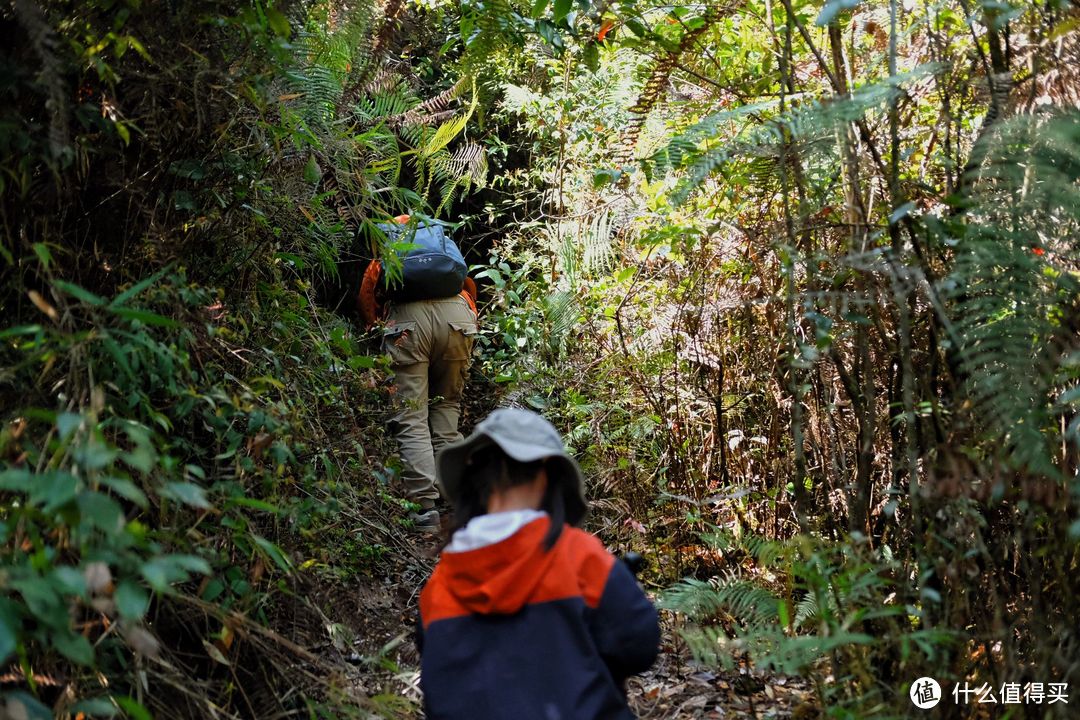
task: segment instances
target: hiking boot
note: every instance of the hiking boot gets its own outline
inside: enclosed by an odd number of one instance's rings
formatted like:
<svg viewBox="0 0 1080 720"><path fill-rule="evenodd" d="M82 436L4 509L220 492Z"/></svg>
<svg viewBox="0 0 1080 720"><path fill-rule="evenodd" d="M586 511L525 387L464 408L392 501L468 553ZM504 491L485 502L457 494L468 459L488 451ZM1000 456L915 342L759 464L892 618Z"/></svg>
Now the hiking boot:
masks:
<svg viewBox="0 0 1080 720"><path fill-rule="evenodd" d="M440 515L437 509L430 509L425 511L409 513L409 517L413 522L413 529L418 532L432 534L437 533L441 530Z"/></svg>

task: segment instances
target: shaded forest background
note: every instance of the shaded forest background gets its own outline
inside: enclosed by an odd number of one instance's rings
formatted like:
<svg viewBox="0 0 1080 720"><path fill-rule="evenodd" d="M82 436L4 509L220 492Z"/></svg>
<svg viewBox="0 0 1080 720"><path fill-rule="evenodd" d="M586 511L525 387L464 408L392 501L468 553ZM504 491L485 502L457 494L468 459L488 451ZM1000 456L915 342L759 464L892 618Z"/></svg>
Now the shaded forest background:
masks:
<svg viewBox="0 0 1080 720"><path fill-rule="evenodd" d="M450 222L481 283L484 326L464 424L502 403L532 406L560 426L591 480L592 529L614 548L639 551L654 562L643 578L667 610L668 649L724 673L801 677L808 689L798 717L905 717L911 680L929 674L945 686L1043 682L1080 687L1080 482L1077 478L1080 387L1080 10L1067 1L930 0L704 3L472 0L239 1L9 0L0 7L0 496L0 717L244 718L418 716L414 654L407 647L411 608L430 561L412 540L385 423L387 367L356 318L353 297L367 260L394 257L375 223L406 211ZM1072 703L1016 705L1014 717L1068 717ZM969 717L972 708L943 702L940 717Z"/></svg>

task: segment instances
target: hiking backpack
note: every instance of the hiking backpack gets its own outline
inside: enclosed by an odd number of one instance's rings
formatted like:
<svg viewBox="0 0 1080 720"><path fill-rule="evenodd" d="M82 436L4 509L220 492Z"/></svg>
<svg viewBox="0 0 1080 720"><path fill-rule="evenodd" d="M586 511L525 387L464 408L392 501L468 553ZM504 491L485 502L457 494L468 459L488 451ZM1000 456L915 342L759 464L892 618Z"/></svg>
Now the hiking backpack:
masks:
<svg viewBox="0 0 1080 720"><path fill-rule="evenodd" d="M454 296L461 292L467 272L467 267L462 254L455 242L448 236L441 225L420 223L413 228L407 225L383 224L378 225L386 234L390 242L412 243L413 247L397 253L402 265L400 281L392 280L384 267L383 276L387 297L393 301L404 302Z"/></svg>

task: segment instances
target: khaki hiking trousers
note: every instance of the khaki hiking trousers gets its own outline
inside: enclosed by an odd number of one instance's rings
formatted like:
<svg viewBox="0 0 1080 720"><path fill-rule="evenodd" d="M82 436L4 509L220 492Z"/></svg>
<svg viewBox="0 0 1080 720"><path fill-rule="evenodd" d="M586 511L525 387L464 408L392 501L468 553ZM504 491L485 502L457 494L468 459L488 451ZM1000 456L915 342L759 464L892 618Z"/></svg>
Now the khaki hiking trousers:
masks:
<svg viewBox="0 0 1080 720"><path fill-rule="evenodd" d="M474 338L478 331L477 317L463 297L454 297L391 304L383 338L383 348L390 358L395 387L391 428L397 438L403 467L402 476L408 498L427 510L440 495L435 482L435 455L444 445L462 439L458 427L462 394L471 360Z"/></svg>

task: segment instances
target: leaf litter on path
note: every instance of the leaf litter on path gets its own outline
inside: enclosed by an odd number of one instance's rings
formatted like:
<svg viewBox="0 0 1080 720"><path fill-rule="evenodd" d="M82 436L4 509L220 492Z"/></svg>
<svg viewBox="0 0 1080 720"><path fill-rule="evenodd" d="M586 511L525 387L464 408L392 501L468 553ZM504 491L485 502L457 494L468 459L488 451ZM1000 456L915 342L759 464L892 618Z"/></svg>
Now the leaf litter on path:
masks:
<svg viewBox="0 0 1080 720"><path fill-rule="evenodd" d="M727 671L702 665L691 658L685 644L677 636L669 623L662 620L663 635L660 655L650 670L628 681L628 697L631 708L641 720L746 718L811 720L819 715L809 682L802 678L766 674L747 667Z"/></svg>

